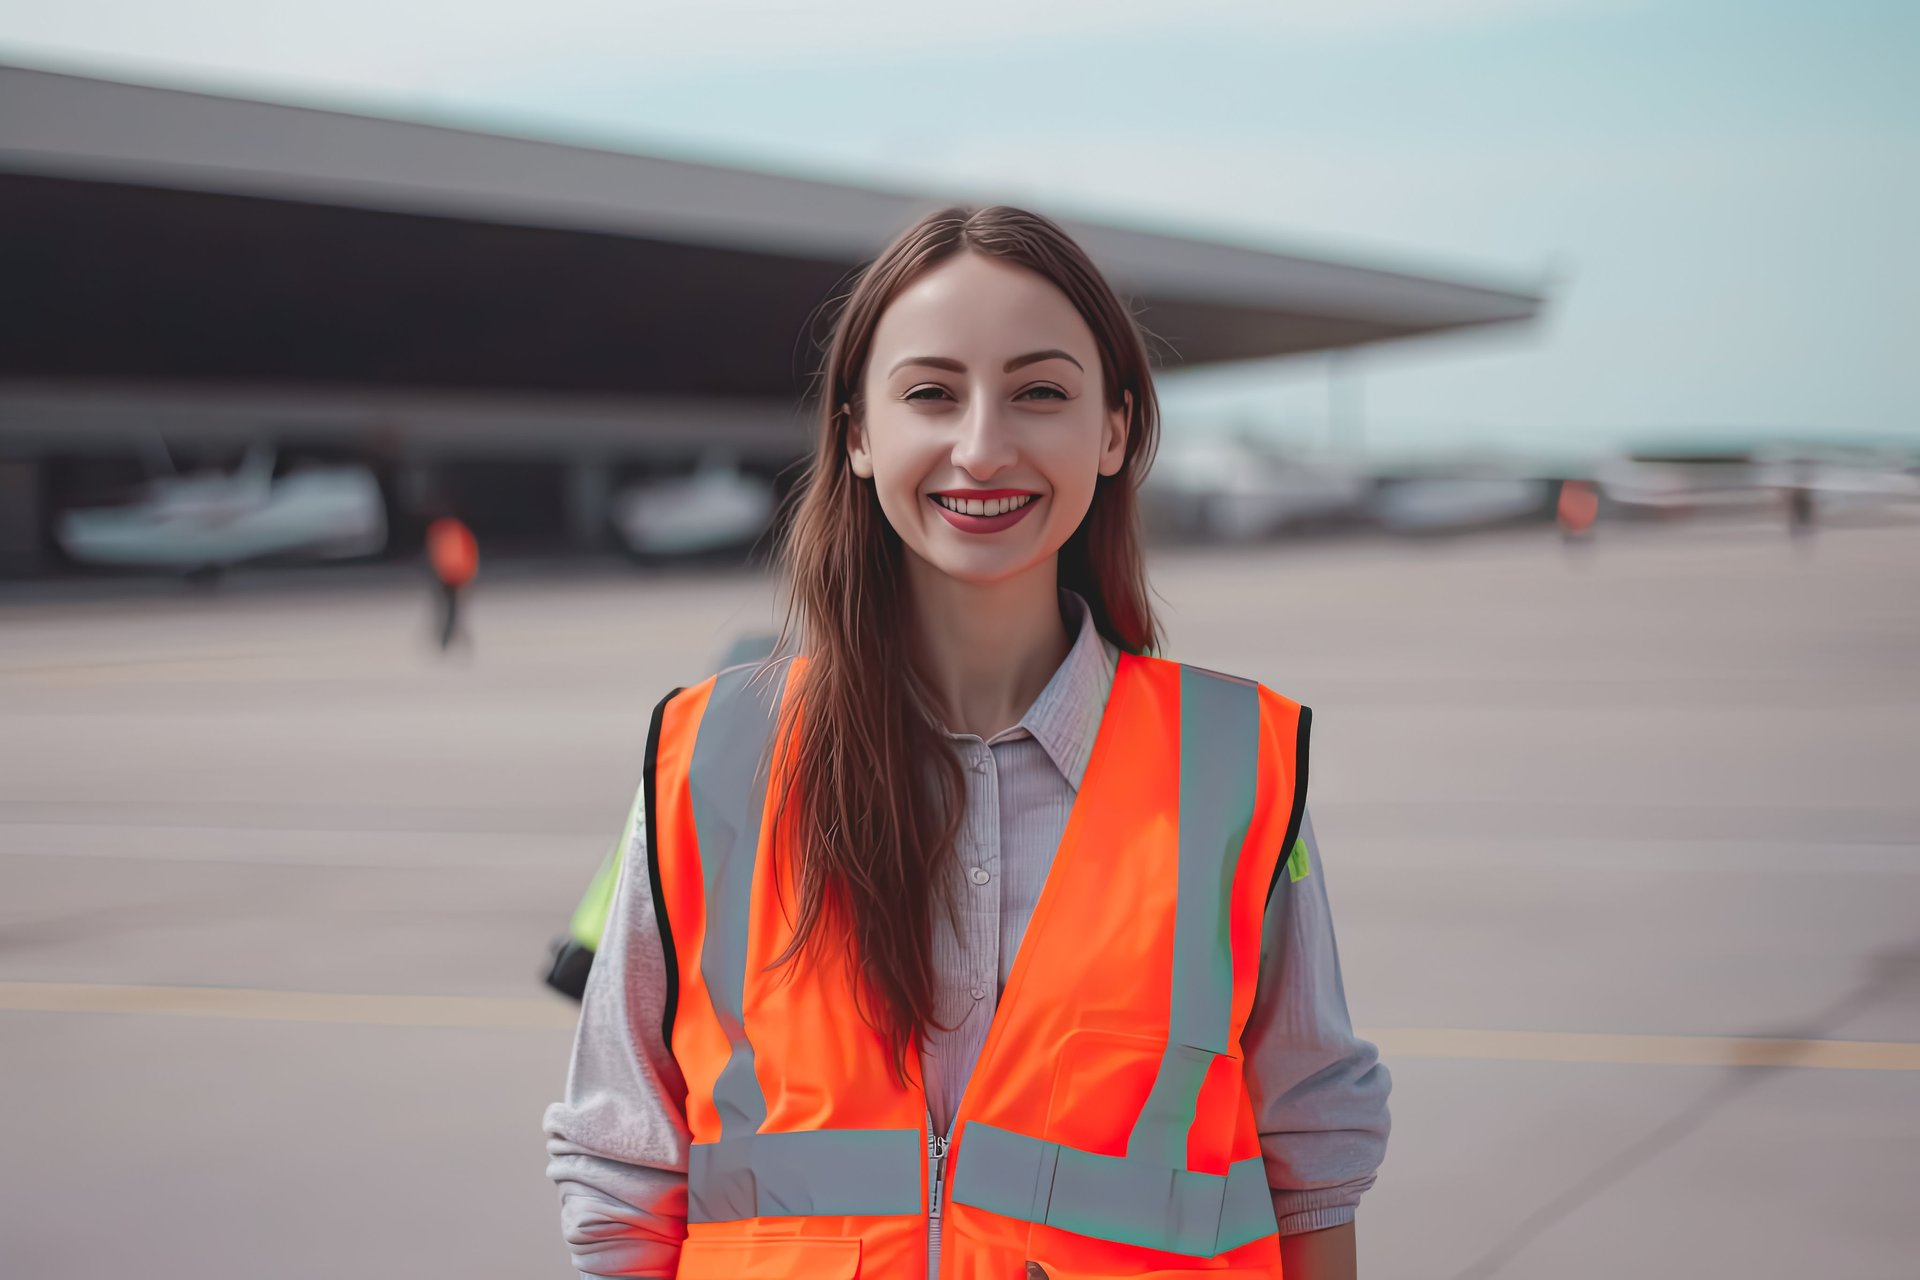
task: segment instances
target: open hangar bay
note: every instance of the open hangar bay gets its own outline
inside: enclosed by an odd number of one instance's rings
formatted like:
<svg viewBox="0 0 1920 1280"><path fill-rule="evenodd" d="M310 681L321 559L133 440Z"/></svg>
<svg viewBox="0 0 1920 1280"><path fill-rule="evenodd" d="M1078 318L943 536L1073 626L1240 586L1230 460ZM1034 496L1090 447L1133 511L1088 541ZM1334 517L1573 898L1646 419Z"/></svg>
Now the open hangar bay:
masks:
<svg viewBox="0 0 1920 1280"><path fill-rule="evenodd" d="M430 506L452 504L490 549L587 552L603 546L622 486L725 462L772 480L807 447L797 419L818 362L822 310L859 268L920 213L959 201L991 204L993 193L910 191L550 138L521 136L0 64L0 268L12 305L0 311L0 579L67 572L54 532L63 511L120 505L172 469L233 468L249 444L293 459L362 465L379 477L389 557L413 554ZM1377 267L1211 237L1071 219L1066 225L1140 312L1164 369L1361 348L1437 334L1521 334L1544 308L1543 282L1492 282Z"/></svg>

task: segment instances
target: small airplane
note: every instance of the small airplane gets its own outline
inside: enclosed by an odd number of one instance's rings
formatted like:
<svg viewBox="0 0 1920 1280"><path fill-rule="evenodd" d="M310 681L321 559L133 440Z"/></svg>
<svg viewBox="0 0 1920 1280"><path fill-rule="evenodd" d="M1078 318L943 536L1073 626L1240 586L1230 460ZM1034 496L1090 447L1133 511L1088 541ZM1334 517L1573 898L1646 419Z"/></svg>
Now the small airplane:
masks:
<svg viewBox="0 0 1920 1280"><path fill-rule="evenodd" d="M1640 453L1605 459L1596 469L1595 476L1601 495L1619 511L1638 514L1680 514L1709 509L1767 510L1778 505L1777 478L1764 463L1745 451Z"/></svg>
<svg viewBox="0 0 1920 1280"><path fill-rule="evenodd" d="M777 502L773 483L741 469L731 458L717 454L704 458L692 475L645 481L620 490L612 500L610 517L616 536L628 552L637 558L651 560L742 550L753 545L769 528Z"/></svg>
<svg viewBox="0 0 1920 1280"><path fill-rule="evenodd" d="M1244 434L1204 434L1166 437L1142 486L1142 504L1151 523L1177 534L1212 541L1247 541L1267 537L1290 525L1356 517L1371 496L1372 479L1361 470L1338 462L1288 457L1258 438Z"/></svg>
<svg viewBox="0 0 1920 1280"><path fill-rule="evenodd" d="M272 558L335 559L376 555L388 541L385 508L377 479L368 468L349 465L301 465L275 476L276 451L268 445L250 447L237 471L216 470L157 476L148 481L140 497L128 504L70 509L57 517L54 537L71 560L88 565L174 570L189 575L208 575L238 564Z"/></svg>
<svg viewBox="0 0 1920 1280"><path fill-rule="evenodd" d="M1920 499L1920 473L1906 459L1839 449L1760 449L1750 451L1639 453L1608 460L1595 473L1602 495L1623 512L1676 515L1712 510L1770 514L1780 509L1784 498L1802 513L1869 513Z"/></svg>
<svg viewBox="0 0 1920 1280"><path fill-rule="evenodd" d="M1543 518L1551 511L1559 489L1558 482L1523 475L1479 474L1464 473L1456 475L1423 475L1383 482L1370 509L1381 528L1403 534L1440 534L1480 529Z"/></svg>

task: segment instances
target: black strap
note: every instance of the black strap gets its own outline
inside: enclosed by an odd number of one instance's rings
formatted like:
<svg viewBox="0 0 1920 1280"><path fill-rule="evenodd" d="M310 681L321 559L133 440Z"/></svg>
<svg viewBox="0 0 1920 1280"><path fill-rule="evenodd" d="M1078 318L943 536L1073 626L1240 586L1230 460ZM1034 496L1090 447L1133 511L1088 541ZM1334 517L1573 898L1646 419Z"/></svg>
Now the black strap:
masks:
<svg viewBox="0 0 1920 1280"><path fill-rule="evenodd" d="M1303 705L1300 709L1298 720L1292 805L1284 841L1270 881L1267 898L1269 904L1286 868L1295 843L1299 837L1304 814L1307 792L1309 753L1309 738L1312 715L1311 709Z"/></svg>
<svg viewBox="0 0 1920 1280"><path fill-rule="evenodd" d="M670 1050L679 989L677 957L661 881L660 847L657 835L657 757L664 714L667 706L683 689L675 688L653 710L643 764L643 781L648 875L657 924L664 954L666 987L662 1028L663 1042Z"/></svg>

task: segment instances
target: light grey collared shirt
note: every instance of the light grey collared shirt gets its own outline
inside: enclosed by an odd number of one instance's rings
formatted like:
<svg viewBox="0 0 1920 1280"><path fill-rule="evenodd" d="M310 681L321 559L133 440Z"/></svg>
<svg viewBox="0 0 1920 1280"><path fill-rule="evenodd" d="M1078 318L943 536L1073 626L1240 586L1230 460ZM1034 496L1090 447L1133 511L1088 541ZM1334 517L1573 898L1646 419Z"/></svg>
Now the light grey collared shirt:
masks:
<svg viewBox="0 0 1920 1280"><path fill-rule="evenodd" d="M685 1231L687 1147L684 1080L661 1034L666 987L665 959L649 886L644 815L637 798L622 837L627 848L613 906L583 1002L564 1099L545 1112L550 1177L560 1186L563 1233L582 1275L673 1277ZM935 913L936 1019L951 1029L929 1031L920 1053L931 1112L939 1130L950 1128L1077 794L1111 687L1117 654L1096 630L1083 600L1063 592L1064 614L1078 632L1068 655L1022 720L992 737L949 735L968 772L955 862L957 922ZM1267 913L1258 988L1242 1043L1276 1217L1283 1235L1311 1231L1351 1221L1360 1197L1372 1184L1388 1138L1390 1077L1371 1044L1354 1036L1347 1011L1322 865L1309 816L1302 821L1308 874L1281 876ZM929 1243L937 1266L938 1234Z"/></svg>

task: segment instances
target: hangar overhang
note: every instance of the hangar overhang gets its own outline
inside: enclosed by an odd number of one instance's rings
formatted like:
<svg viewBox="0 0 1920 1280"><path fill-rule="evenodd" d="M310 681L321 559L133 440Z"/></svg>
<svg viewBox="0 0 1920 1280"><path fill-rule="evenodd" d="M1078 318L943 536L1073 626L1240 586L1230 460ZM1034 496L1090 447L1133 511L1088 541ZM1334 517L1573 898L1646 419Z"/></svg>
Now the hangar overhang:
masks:
<svg viewBox="0 0 1920 1280"><path fill-rule="evenodd" d="M798 404L818 356L807 341L819 306L903 224L946 199L662 157L0 65L0 277L9 281L10 305L0 311L0 404L141 400L306 397L314 406L413 401L425 396L581 399L594 414L621 402ZM1166 368L1268 357L1530 320L1542 304L1536 291L1412 275L1119 226L1067 223L1160 339Z"/></svg>

